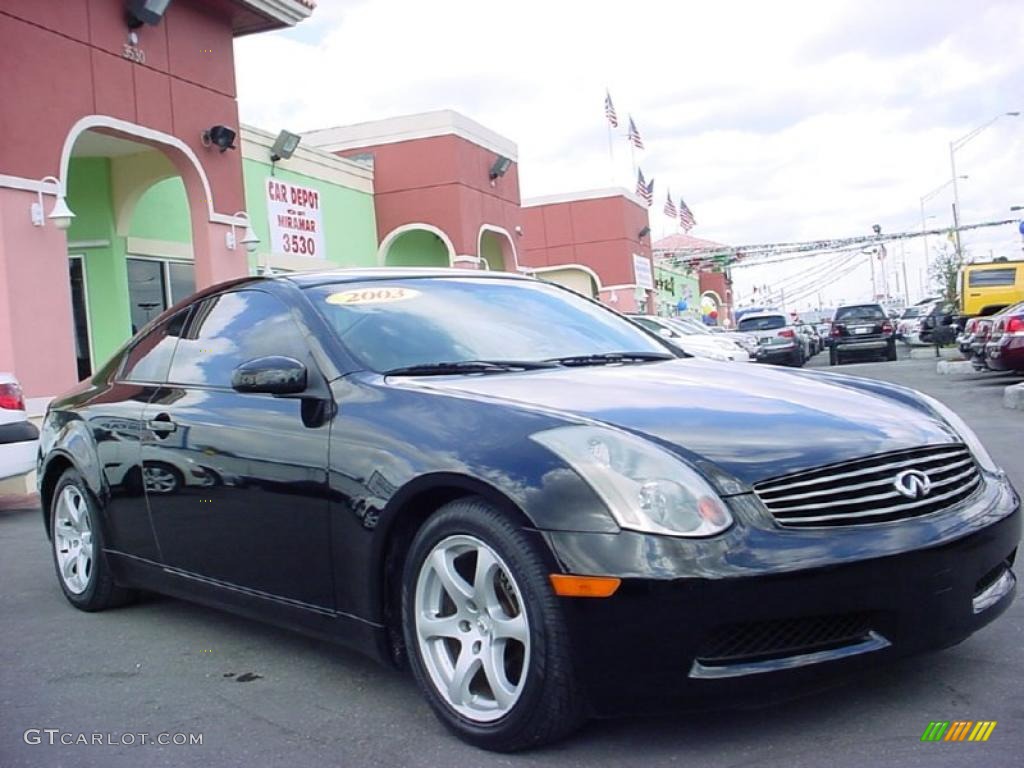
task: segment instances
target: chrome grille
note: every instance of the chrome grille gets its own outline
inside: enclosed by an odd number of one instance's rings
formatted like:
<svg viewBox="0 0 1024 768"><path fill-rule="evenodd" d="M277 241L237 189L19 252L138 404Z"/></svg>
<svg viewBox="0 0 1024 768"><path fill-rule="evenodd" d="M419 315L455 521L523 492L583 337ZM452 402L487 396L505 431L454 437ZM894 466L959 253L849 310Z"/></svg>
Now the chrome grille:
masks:
<svg viewBox="0 0 1024 768"><path fill-rule="evenodd" d="M754 486L755 493L780 524L791 527L837 526L885 522L924 515L950 507L968 498L980 485L981 477L969 450L960 443L893 452L827 466L761 482ZM925 473L931 484L930 492L918 498L909 498L898 491L894 483L897 474L906 470L915 470Z"/></svg>

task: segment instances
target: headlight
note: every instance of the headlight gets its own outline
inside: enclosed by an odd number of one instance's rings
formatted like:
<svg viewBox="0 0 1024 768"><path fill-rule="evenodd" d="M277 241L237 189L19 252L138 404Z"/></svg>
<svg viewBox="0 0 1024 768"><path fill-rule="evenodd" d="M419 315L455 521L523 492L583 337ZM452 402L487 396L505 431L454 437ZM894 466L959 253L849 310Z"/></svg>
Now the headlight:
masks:
<svg viewBox="0 0 1024 768"><path fill-rule="evenodd" d="M918 394L935 413L953 429L961 438L983 470L993 474L1003 474L1001 468L996 465L979 439L970 427L953 411L949 407L932 397L919 392Z"/></svg>
<svg viewBox="0 0 1024 768"><path fill-rule="evenodd" d="M570 426L539 432L530 437L567 462L601 497L621 528L675 536L702 537L720 533L731 525L732 518L724 504L708 483L695 471L676 457L648 441L608 428L589 426Z"/></svg>

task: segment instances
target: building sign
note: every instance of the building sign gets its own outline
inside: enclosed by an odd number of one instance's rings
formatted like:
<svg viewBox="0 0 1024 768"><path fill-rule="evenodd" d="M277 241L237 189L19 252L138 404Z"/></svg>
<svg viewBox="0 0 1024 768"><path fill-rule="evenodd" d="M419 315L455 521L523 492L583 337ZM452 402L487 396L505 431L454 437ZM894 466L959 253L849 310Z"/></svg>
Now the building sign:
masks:
<svg viewBox="0 0 1024 768"><path fill-rule="evenodd" d="M267 204L270 238L270 249L272 253L321 258L325 257L321 195L317 190L269 177L266 181Z"/></svg>
<svg viewBox="0 0 1024 768"><path fill-rule="evenodd" d="M650 290L654 290L654 285L651 261L649 258L638 254L633 254L633 259L635 282L638 287Z"/></svg>

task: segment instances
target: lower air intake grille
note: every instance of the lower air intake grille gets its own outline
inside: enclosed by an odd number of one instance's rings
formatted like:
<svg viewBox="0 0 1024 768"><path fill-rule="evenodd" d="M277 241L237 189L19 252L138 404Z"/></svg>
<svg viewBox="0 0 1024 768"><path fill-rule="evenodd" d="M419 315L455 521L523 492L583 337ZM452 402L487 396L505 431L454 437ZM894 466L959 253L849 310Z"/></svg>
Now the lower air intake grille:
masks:
<svg viewBox="0 0 1024 768"><path fill-rule="evenodd" d="M811 652L847 645L864 639L871 629L870 615L866 613L778 620L724 626L713 632L697 655L699 661L706 664L722 664L760 660Z"/></svg>
<svg viewBox="0 0 1024 768"><path fill-rule="evenodd" d="M910 518L946 509L966 499L980 487L981 476L968 449L959 443L893 452L826 466L761 482L753 487L757 496L781 525L792 527L836 526L884 522Z"/></svg>

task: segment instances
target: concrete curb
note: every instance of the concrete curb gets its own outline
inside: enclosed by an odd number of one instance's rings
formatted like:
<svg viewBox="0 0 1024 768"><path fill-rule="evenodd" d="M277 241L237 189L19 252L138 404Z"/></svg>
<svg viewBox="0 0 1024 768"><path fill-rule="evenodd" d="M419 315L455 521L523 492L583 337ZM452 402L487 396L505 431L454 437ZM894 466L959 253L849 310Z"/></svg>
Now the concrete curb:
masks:
<svg viewBox="0 0 1024 768"><path fill-rule="evenodd" d="M938 375L973 374L976 372L971 361L963 360L941 360L937 362L936 371Z"/></svg>
<svg viewBox="0 0 1024 768"><path fill-rule="evenodd" d="M1019 384L1011 385L1004 388L1003 401L1004 407L1012 409L1024 410L1024 382Z"/></svg>

